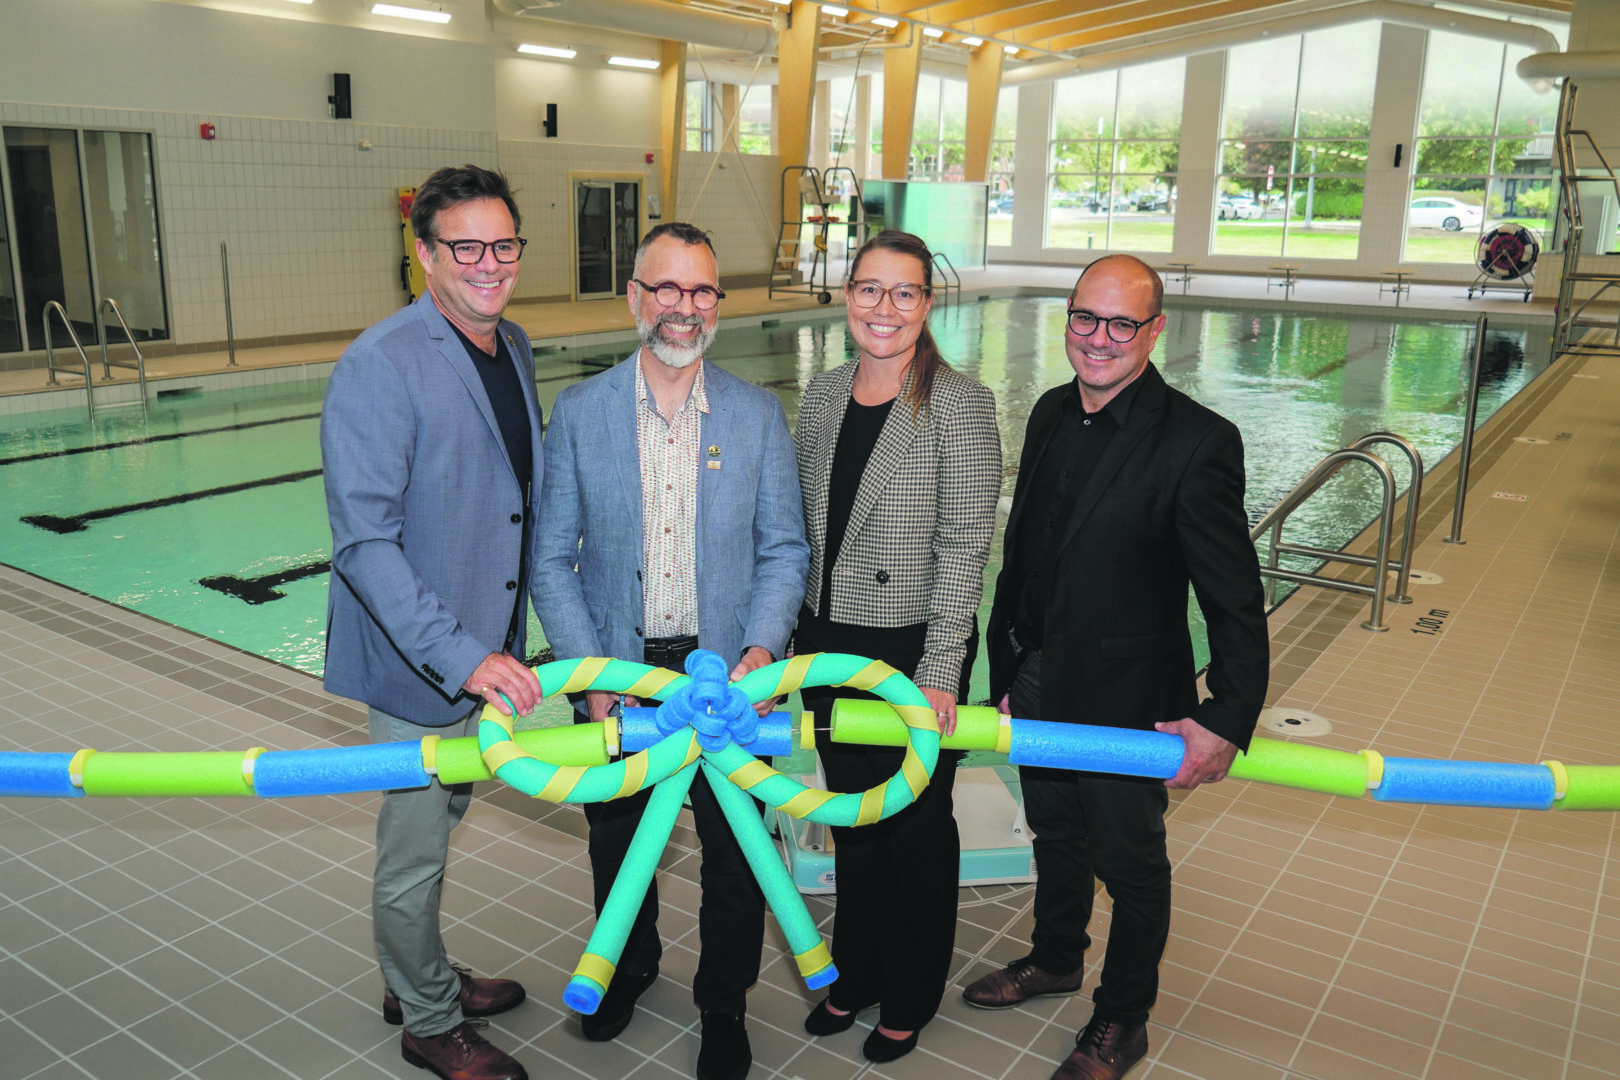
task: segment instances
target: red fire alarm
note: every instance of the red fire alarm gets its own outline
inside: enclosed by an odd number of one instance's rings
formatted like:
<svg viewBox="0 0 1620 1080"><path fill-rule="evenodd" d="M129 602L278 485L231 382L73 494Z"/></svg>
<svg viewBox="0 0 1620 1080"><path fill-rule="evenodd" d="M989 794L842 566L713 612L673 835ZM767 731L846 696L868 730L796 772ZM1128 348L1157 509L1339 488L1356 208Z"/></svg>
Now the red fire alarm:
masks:
<svg viewBox="0 0 1620 1080"><path fill-rule="evenodd" d="M214 140L216 136L216 129L214 124L207 122L200 123L199 133L202 140Z"/></svg>
<svg viewBox="0 0 1620 1080"><path fill-rule="evenodd" d="M654 153L648 151L645 155L645 163L650 164L654 163Z"/></svg>

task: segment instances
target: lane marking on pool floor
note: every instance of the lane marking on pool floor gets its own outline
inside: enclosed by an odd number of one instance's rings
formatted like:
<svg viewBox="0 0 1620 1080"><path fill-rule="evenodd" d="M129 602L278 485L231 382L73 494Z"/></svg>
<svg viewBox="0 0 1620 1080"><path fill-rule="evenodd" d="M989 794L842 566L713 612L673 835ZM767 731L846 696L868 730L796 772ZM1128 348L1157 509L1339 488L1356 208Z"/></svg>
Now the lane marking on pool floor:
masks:
<svg viewBox="0 0 1620 1080"><path fill-rule="evenodd" d="M231 485L64 516L44 514L22 516L21 521L45 530L61 534L84 531L91 522L141 511L169 506L274 485L296 482L323 475L323 469L312 469Z"/></svg>
<svg viewBox="0 0 1620 1080"><path fill-rule="evenodd" d="M124 440L89 446L69 448L33 453L0 459L0 466L117 449L206 435L247 430L265 426L320 418L321 414L317 412L280 418L246 422L239 424Z"/></svg>
<svg viewBox="0 0 1620 1080"><path fill-rule="evenodd" d="M244 578L233 575L219 575L202 578L198 583L203 587L238 598L251 605L259 605L283 598L288 594L279 591L278 586L328 572L331 568L330 559L314 562L251 578Z"/></svg>

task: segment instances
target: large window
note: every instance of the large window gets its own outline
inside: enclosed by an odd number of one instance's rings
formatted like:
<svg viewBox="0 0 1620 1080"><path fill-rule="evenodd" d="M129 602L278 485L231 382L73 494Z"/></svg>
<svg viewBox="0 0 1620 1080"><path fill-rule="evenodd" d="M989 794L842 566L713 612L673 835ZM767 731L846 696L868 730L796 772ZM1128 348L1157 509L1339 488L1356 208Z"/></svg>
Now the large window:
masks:
<svg viewBox="0 0 1620 1080"><path fill-rule="evenodd" d="M1229 50L1213 251L1223 254L1353 260L1357 255L1380 30L1379 23L1363 23L1328 31L1253 43Z"/></svg>
<svg viewBox="0 0 1620 1080"><path fill-rule="evenodd" d="M1061 80L1055 87L1048 193L1047 246L1167 252L1172 249L1185 62L1180 59Z"/></svg>
<svg viewBox="0 0 1620 1080"><path fill-rule="evenodd" d="M738 106L737 141L739 153L746 154L768 155L772 153L772 88L767 85L756 85L740 90Z"/></svg>
<svg viewBox="0 0 1620 1080"><path fill-rule="evenodd" d="M918 82L909 171L912 180L960 181L964 178L967 87L966 82L922 74Z"/></svg>
<svg viewBox="0 0 1620 1080"><path fill-rule="evenodd" d="M710 96L708 83L703 80L693 80L686 83L685 92L686 118L686 149L696 151L711 151L715 148L714 129L714 117L718 112Z"/></svg>
<svg viewBox="0 0 1620 1080"><path fill-rule="evenodd" d="M1000 90L993 129L987 178L989 187L989 213L987 244L1009 246L1012 241L1014 158L1018 103L1018 90L1014 87L1005 87Z"/></svg>
<svg viewBox="0 0 1620 1080"><path fill-rule="evenodd" d="M1553 131L1558 96L1551 92L1538 94L1513 72L1518 61L1534 50L1441 32L1428 35L1413 194L1407 218L1405 258L1415 262L1474 263L1481 232L1501 223L1523 224L1542 234L1555 209L1556 191L1552 178Z"/></svg>

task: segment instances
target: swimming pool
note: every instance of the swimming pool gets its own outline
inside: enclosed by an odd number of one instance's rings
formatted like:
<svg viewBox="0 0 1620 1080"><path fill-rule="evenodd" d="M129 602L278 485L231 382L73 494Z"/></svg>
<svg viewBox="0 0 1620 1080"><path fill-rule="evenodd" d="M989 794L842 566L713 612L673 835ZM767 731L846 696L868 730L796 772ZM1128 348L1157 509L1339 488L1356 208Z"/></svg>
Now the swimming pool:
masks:
<svg viewBox="0 0 1620 1080"><path fill-rule="evenodd" d="M330 538L325 515L318 436L322 381L158 398L145 421L134 410L107 411L93 428L77 411L0 418L0 561L313 674L321 671ZM1224 307L1173 306L1153 357L1169 382L1237 422L1246 440L1249 515L1255 521L1325 454L1373 430L1392 430L1409 438L1432 466L1461 439L1472 321L1446 322ZM1072 376L1062 349L1063 299L1017 296L937 309L932 326L947 359L995 391L1010 493L1028 411L1043 390ZM842 319L722 330L710 357L780 395L792 423L802 387L812 375L842 363L852 348ZM1364 527L1374 512L1377 492L1369 470L1347 470L1291 520L1290 537L1336 548ZM1481 422L1546 367L1547 330L1533 327L1490 331L1487 342ZM629 344L545 353L536 359L540 401L548 411L561 388L619 361ZM976 665L975 701L985 694L983 662ZM1002 561L998 529L987 585ZM1391 463L1404 483L1405 461Z"/></svg>

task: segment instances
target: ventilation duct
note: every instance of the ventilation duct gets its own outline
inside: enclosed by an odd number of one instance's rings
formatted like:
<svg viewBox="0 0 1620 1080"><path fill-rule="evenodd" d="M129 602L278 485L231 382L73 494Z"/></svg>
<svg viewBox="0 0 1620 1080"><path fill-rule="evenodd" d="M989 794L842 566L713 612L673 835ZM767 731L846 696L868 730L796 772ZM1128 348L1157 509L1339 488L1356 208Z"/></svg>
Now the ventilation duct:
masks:
<svg viewBox="0 0 1620 1080"><path fill-rule="evenodd" d="M494 6L503 13L516 17L583 26L647 37L666 39L749 54L758 54L775 50L777 35L769 22L705 11L651 0L494 0Z"/></svg>

